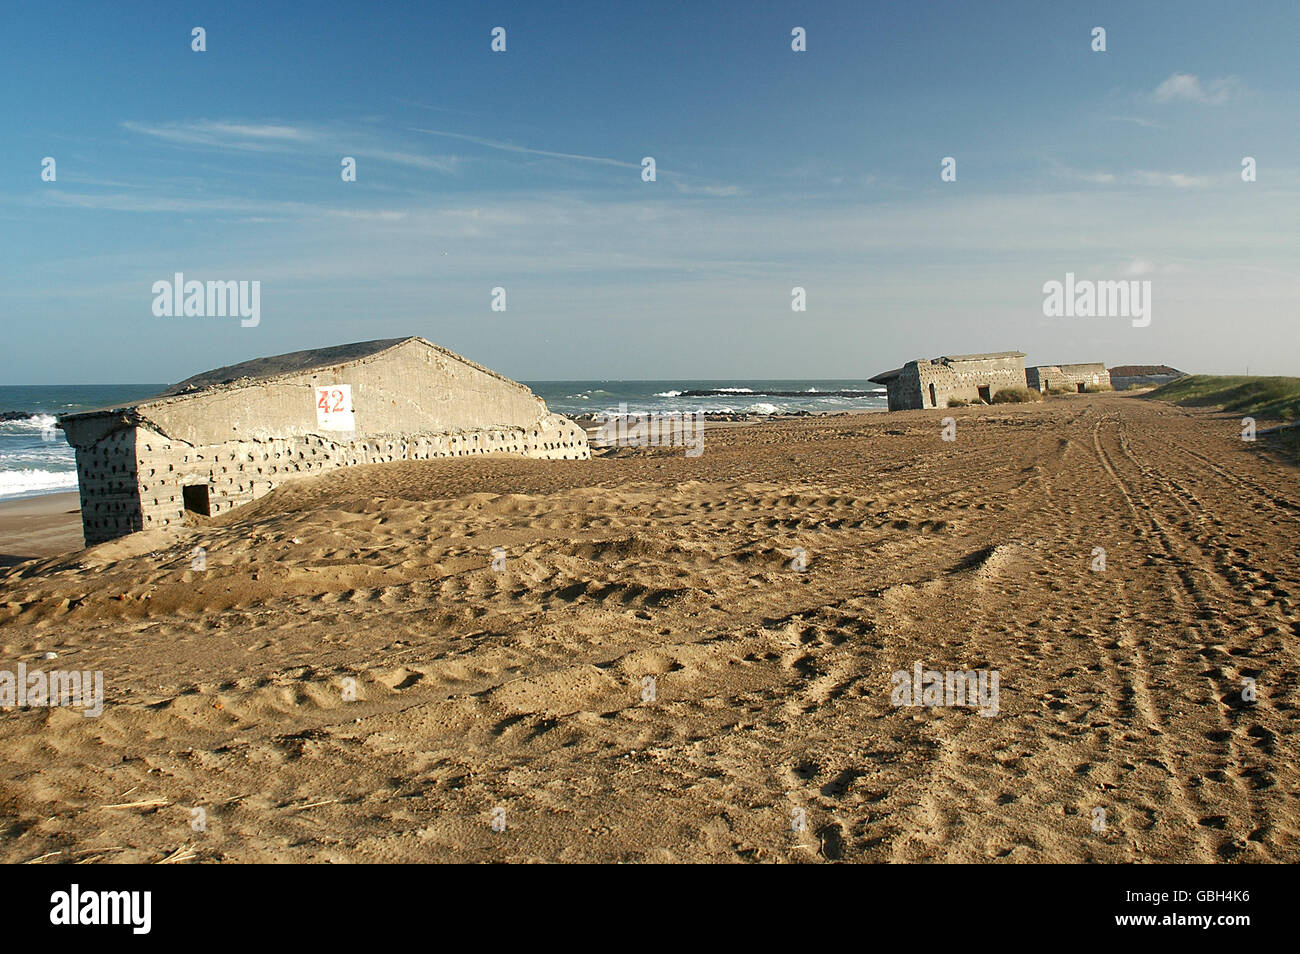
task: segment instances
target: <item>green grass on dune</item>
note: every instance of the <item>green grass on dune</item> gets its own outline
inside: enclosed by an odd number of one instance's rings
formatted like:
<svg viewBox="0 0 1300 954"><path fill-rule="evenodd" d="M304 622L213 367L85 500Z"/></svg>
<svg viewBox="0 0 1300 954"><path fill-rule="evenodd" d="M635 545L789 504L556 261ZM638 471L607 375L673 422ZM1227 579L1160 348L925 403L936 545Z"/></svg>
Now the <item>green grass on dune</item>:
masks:
<svg viewBox="0 0 1300 954"><path fill-rule="evenodd" d="M1300 418L1300 378L1289 377L1188 375L1158 388L1143 397L1147 399L1163 400L1186 406L1221 406L1227 411L1261 417L1291 421Z"/></svg>

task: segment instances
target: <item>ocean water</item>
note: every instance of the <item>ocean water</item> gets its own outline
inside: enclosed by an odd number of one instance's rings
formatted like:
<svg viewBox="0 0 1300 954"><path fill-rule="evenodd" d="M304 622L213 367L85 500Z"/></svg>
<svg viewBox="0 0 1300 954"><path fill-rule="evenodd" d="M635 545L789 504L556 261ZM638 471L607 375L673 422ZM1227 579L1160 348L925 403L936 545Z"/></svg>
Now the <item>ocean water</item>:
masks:
<svg viewBox="0 0 1300 954"><path fill-rule="evenodd" d="M61 431L54 429L55 415L126 403L159 393L166 385L142 384L136 385L21 386L0 385L0 412L23 412L26 416L17 420L0 422L0 500L77 489L74 452Z"/></svg>
<svg viewBox="0 0 1300 954"><path fill-rule="evenodd" d="M855 410L879 410L887 407L885 388L862 379L758 380L754 379L703 380L678 379L649 381L566 381L524 382L556 412L567 415L604 412L617 414L620 404L625 404L629 413L703 411L707 413L747 413L772 414L801 412L822 413Z"/></svg>
<svg viewBox="0 0 1300 954"><path fill-rule="evenodd" d="M805 411L819 413L865 409L876 410L886 408L885 389L864 380L732 380L586 381L524 382L556 412L567 415L617 413L623 404L629 413L703 411L707 413L747 413L772 414ZM23 412L22 419L0 422L0 500L76 489L75 455L61 432L53 427L57 414L128 403L157 394L167 387L162 385L0 386L0 411Z"/></svg>

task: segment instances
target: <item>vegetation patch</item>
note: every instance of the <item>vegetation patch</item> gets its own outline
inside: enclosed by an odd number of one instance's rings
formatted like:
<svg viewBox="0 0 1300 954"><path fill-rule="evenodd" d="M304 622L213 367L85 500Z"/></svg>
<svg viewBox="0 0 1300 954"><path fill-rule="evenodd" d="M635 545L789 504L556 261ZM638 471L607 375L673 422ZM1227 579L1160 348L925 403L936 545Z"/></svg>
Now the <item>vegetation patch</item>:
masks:
<svg viewBox="0 0 1300 954"><path fill-rule="evenodd" d="M1300 378L1275 376L1237 376L1189 375L1160 387L1141 398L1167 401L1183 406L1217 406L1234 413L1291 421L1300 418Z"/></svg>
<svg viewBox="0 0 1300 954"><path fill-rule="evenodd" d="M1009 388L998 391L992 398L992 404L1021 403L1026 403L1042 401L1043 397L1041 393L1035 389L1021 388Z"/></svg>

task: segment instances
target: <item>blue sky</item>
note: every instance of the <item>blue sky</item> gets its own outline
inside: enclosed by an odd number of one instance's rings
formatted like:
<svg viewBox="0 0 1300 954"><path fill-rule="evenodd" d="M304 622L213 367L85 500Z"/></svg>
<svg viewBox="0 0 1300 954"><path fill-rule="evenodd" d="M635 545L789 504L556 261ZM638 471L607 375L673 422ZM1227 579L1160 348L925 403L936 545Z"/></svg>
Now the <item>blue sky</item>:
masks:
<svg viewBox="0 0 1300 954"><path fill-rule="evenodd" d="M604 3L260 3L6 4L1 14L0 313L6 332L0 384L167 382L248 357L357 340L418 333L517 379L864 377L912 358L986 350L1024 349L1032 362L1167 363L1193 371L1300 374L1300 72L1295 66L1300 7L1297 3ZM1042 285L1069 273L1097 280L1151 280L1152 322L1044 318ZM261 281L261 324L244 329L236 318L155 318L151 286L178 271L188 279ZM942 157L957 158L957 181L940 181ZM357 159L357 182L341 181L341 157ZM642 182L641 157L656 158L658 181ZM807 29L807 52L791 51L792 27ZM807 312L790 310L792 287L806 288ZM1092 27L1106 27L1107 52L1091 50ZM1256 158L1258 181L1242 182L1242 157ZM507 289L507 311L490 310L494 286ZM207 52L191 51L192 27L205 28ZM489 49L494 26L506 28L506 52ZM55 157L57 180L41 181L41 160Z"/></svg>

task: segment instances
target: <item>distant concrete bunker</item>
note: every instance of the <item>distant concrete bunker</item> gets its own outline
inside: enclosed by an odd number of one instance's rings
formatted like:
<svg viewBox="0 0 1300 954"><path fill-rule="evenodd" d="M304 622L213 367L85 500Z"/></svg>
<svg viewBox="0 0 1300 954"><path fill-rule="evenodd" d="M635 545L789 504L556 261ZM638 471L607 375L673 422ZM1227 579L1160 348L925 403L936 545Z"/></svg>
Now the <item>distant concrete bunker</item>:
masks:
<svg viewBox="0 0 1300 954"><path fill-rule="evenodd" d="M1002 352L948 356L910 361L901 368L876 375L870 381L886 386L889 411L948 407L950 401L990 404L998 392L1009 389L1032 389L1040 392L1068 390L1083 392L1088 389L1110 389L1112 377L1101 362L1024 367L1024 352Z"/></svg>
<svg viewBox="0 0 1300 954"><path fill-rule="evenodd" d="M947 356L928 360L920 359L908 362L901 368L872 377L870 381L886 385L889 411L947 407L949 400L989 403L999 391L1010 388L1028 389L1023 352L999 352L994 353Z"/></svg>
<svg viewBox="0 0 1300 954"><path fill-rule="evenodd" d="M591 455L584 429L553 412L526 387L416 336L357 343L257 359L197 375L152 398L127 407L81 412L61 417L59 422L76 454L84 535L87 546L137 531L178 525L187 511L214 516L259 498L284 481L344 466L402 460L508 453L543 459L587 460Z"/></svg>
<svg viewBox="0 0 1300 954"><path fill-rule="evenodd" d="M1057 391L1075 391L1082 393L1090 389L1111 389L1111 377L1104 364L1099 362L1087 363L1035 366L1026 370L1029 387L1040 392Z"/></svg>

